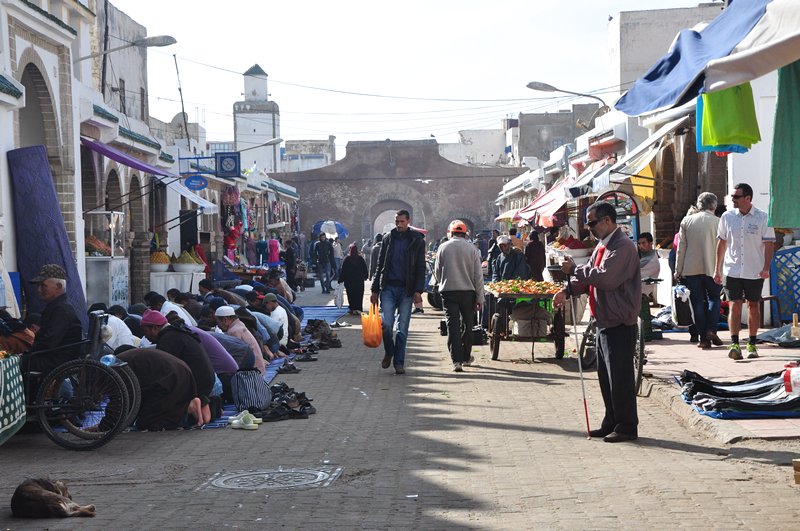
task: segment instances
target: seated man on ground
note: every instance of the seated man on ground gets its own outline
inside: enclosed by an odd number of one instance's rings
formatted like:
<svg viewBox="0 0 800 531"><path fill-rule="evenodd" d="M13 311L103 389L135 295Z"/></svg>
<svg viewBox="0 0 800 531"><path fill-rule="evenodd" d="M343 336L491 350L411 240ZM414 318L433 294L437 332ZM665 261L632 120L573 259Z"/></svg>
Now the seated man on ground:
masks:
<svg viewBox="0 0 800 531"><path fill-rule="evenodd" d="M20 366L23 372L35 371L47 373L59 365L80 356L81 346L76 344L83 340L82 324L72 305L68 302L66 294L66 271L58 264L47 264L40 269L40 273L29 282L37 284L38 297L47 304L42 312L41 325L29 352L22 355ZM55 349L41 354L34 352Z"/></svg>
<svg viewBox="0 0 800 531"><path fill-rule="evenodd" d="M136 375L141 388L141 405L135 425L142 430L158 431L168 429L175 429L189 424L193 418L197 426L203 425L202 403L196 392L195 380L191 370L186 363L172 355L156 349L132 349L122 347L116 351L117 358L127 363Z"/></svg>
<svg viewBox="0 0 800 531"><path fill-rule="evenodd" d="M149 341L155 344L157 349L168 353L184 361L190 368L195 380L197 395L200 399L202 408L202 415L201 419L205 424L211 421L211 415L209 401L216 379L207 353L203 347L198 336L190 331L186 326L177 325L170 325L165 317L155 310L148 310L142 317L142 330Z"/></svg>

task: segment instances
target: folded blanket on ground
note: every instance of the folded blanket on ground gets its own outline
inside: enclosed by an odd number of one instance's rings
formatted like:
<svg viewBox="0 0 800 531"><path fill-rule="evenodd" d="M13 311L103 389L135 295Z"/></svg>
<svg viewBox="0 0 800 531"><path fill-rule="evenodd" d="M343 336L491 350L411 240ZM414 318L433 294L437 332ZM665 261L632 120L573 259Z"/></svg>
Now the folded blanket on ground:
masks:
<svg viewBox="0 0 800 531"><path fill-rule="evenodd" d="M690 404L699 413L716 418L727 419L759 418L764 417L800 417L800 397L787 393L783 384L783 371L774 372L739 381L729 382L709 380L691 371L684 371L676 380L682 389L681 395L684 401Z"/></svg>

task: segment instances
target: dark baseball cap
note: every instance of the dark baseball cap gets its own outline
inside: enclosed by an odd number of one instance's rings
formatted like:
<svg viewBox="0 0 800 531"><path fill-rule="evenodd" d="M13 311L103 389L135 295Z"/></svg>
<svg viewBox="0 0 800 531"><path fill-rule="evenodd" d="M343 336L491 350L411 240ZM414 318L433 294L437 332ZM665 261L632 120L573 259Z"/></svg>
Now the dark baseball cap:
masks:
<svg viewBox="0 0 800 531"><path fill-rule="evenodd" d="M47 279L52 278L67 280L67 274L63 267L57 264L45 264L40 270L37 276L31 279L29 283L40 283Z"/></svg>

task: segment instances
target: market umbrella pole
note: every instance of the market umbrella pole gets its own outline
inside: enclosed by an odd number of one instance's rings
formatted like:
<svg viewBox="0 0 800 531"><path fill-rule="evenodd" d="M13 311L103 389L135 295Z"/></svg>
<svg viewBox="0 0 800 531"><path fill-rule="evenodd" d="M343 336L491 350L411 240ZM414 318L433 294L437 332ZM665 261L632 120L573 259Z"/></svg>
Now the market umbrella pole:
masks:
<svg viewBox="0 0 800 531"><path fill-rule="evenodd" d="M573 295L570 279L570 275L567 275L567 280L566 284L567 288L567 293L570 299L570 304L574 338L579 370L580 379L586 425L587 433L587 438L591 440L591 434L585 389L580 351L578 340L577 324L575 304L575 299Z"/></svg>

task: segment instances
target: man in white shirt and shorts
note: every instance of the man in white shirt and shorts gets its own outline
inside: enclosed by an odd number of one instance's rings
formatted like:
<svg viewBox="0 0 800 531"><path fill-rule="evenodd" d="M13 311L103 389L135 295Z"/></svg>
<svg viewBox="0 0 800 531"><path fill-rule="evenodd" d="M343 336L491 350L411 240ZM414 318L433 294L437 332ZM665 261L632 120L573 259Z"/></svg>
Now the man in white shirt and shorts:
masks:
<svg viewBox="0 0 800 531"><path fill-rule="evenodd" d="M732 341L729 351L729 357L735 361L743 358L739 340L742 306L746 298L748 305L748 324L749 338L747 349L747 358L757 358L756 338L760 322L760 311L759 307L764 279L768 278L774 248L775 234L773 228L768 227L768 214L752 205L753 190L747 183L740 183L735 186L732 198L734 209L725 212L719 221L714 281L721 285L723 274L726 297L730 304L729 313L729 325Z"/></svg>

